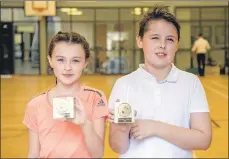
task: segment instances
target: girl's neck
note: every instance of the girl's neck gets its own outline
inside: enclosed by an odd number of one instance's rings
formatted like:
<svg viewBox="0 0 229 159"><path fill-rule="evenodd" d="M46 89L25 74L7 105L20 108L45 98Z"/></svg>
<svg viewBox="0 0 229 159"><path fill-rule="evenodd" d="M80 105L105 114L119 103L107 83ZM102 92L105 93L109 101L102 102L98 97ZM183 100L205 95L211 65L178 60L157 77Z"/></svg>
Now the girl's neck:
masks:
<svg viewBox="0 0 229 159"><path fill-rule="evenodd" d="M63 83L58 82L56 86L53 90L53 92L55 92L54 94L57 96L73 96L80 93L82 89L82 84L78 82L71 85L66 85L68 86L61 84Z"/></svg>

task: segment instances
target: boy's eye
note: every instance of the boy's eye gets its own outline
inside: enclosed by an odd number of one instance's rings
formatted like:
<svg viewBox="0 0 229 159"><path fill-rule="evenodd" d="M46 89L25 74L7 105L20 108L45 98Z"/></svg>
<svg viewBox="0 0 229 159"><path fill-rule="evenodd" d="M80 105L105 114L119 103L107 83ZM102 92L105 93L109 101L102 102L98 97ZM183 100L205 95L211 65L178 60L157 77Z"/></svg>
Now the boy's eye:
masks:
<svg viewBox="0 0 229 159"><path fill-rule="evenodd" d="M168 38L168 40L173 42L174 40L172 38Z"/></svg>
<svg viewBox="0 0 229 159"><path fill-rule="evenodd" d="M75 61L75 63L80 61L78 60L73 60L74 63Z"/></svg>
<svg viewBox="0 0 229 159"><path fill-rule="evenodd" d="M152 37L152 39L160 39L157 37Z"/></svg>

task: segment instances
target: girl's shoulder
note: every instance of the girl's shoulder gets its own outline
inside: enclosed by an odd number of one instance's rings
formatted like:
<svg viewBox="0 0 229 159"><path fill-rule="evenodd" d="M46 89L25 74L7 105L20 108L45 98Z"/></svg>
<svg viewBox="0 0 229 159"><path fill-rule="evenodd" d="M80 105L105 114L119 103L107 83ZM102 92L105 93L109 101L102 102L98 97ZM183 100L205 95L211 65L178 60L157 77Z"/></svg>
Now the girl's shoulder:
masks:
<svg viewBox="0 0 229 159"><path fill-rule="evenodd" d="M46 99L46 95L47 91L42 91L44 92L40 92L32 97L28 103L28 105L36 105L37 103L44 102Z"/></svg>
<svg viewBox="0 0 229 159"><path fill-rule="evenodd" d="M97 95L101 97L104 96L104 92L103 91L93 87L85 86L84 85L83 92L83 93L87 93Z"/></svg>

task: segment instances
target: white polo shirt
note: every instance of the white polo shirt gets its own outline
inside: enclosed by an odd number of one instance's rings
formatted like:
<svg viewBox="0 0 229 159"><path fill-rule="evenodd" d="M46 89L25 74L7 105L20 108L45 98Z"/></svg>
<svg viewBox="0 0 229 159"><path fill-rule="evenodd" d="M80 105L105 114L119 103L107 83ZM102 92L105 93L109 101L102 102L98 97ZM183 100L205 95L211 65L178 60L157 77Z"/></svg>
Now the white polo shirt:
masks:
<svg viewBox="0 0 229 159"><path fill-rule="evenodd" d="M196 75L183 71L173 66L169 74L166 79L160 82L156 81L155 77L143 69L144 64L140 64L137 70L129 74L118 79L113 88L109 100L109 107L114 109L114 102L118 99L123 102L127 102L137 110L137 119L151 119L167 123L173 125L186 128L190 128L190 113L197 112L209 112L209 108L204 90L200 81ZM160 157L169 158L192 158L192 151L184 150L158 137L151 137L141 140L130 139L130 146L127 152L119 157L121 158L162 158Z"/></svg>

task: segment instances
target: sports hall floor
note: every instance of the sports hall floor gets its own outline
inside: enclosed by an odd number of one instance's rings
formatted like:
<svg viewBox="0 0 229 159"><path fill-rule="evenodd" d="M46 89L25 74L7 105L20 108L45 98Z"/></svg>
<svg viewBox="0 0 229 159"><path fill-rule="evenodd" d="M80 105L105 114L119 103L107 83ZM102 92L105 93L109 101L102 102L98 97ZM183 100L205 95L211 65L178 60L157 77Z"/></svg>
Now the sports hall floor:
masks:
<svg viewBox="0 0 229 159"><path fill-rule="evenodd" d="M1 158L23 158L27 157L27 148L28 144L27 129L23 126L22 122L25 108L28 101L33 97L55 84L55 80L53 76L20 76L16 75L11 78L2 78L1 81ZM198 158L228 158L228 76L226 75L221 76L217 73L211 72L207 72L206 76L200 78L205 89L210 107L212 121L213 133L213 138L211 146L207 151L195 151L195 156ZM82 81L87 85L103 90L108 98L114 82L120 76L107 76L93 75L83 76ZM108 144L108 129L107 129L106 134L105 145L105 151L104 158L112 158L119 156L111 150ZM109 124L107 124L107 128L108 128Z"/></svg>

